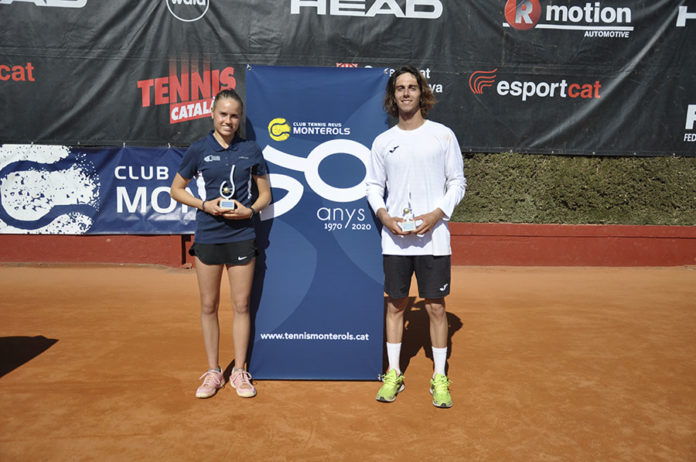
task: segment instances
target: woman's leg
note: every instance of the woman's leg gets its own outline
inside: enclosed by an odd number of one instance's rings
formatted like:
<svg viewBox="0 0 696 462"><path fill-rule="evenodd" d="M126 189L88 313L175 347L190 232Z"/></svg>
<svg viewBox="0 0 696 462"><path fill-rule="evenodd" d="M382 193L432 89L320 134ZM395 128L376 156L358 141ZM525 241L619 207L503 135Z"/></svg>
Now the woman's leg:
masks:
<svg viewBox="0 0 696 462"><path fill-rule="evenodd" d="M220 284L223 267L223 265L206 265L196 257L195 262L196 269L199 288L201 309L201 323L205 349L207 357L209 369L215 369L219 367L219 327L218 314L220 294Z"/></svg>
<svg viewBox="0 0 696 462"><path fill-rule="evenodd" d="M255 259L246 265L232 266L227 267L229 280L232 306L234 310L233 331L234 353L234 367L238 369L244 369L246 360L250 336L250 315L249 308L250 296L254 273Z"/></svg>

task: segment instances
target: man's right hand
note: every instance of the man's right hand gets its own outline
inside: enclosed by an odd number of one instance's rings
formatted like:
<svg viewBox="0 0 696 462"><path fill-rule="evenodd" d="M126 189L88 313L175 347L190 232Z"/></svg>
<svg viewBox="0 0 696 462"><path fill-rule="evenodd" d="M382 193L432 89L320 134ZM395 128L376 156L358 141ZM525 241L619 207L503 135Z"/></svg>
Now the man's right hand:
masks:
<svg viewBox="0 0 696 462"><path fill-rule="evenodd" d="M378 211L377 216L385 227L391 232L396 235L405 235L413 233L411 232L404 232L398 224L399 223L405 221L400 217L393 217L388 214L386 210L382 208Z"/></svg>

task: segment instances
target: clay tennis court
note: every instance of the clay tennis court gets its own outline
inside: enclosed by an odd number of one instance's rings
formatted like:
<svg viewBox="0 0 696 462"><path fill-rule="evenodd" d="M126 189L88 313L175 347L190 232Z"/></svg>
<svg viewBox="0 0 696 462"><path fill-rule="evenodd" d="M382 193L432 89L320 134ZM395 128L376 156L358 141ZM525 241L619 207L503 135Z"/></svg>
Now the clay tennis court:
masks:
<svg viewBox="0 0 696 462"><path fill-rule="evenodd" d="M426 319L421 301L415 298L408 315L404 351L408 357L405 390L392 405L374 401L378 382L258 381L258 397L248 400L238 398L228 385L210 400L197 400L193 396L205 364L198 317L198 294L194 271L150 266L38 266L0 265L0 347L2 355L0 386L0 461L67 460L399 460L538 461L696 461L696 267L632 268L511 267L453 267L453 294L448 300L451 341L450 371L454 407L448 410L432 407L427 389L431 369ZM221 313L223 368L231 361L231 310L228 305ZM384 309L376 299L374 309Z"/></svg>

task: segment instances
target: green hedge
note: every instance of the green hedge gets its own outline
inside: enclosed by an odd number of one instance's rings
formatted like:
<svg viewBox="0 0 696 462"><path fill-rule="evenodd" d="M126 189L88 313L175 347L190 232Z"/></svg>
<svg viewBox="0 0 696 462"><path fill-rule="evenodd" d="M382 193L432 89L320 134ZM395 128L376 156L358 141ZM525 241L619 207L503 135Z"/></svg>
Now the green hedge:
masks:
<svg viewBox="0 0 696 462"><path fill-rule="evenodd" d="M453 214L452 221L479 222L603 224L696 225L696 157L600 157L564 156L500 153L496 154L464 154L465 175L468 183L466 195Z"/></svg>

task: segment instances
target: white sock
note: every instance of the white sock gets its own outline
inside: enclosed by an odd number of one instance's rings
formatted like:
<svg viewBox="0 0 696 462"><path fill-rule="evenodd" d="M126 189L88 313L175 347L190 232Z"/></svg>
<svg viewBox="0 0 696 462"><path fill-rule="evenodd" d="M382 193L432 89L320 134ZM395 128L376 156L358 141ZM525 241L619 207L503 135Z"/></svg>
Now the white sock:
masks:
<svg viewBox="0 0 696 462"><path fill-rule="evenodd" d="M445 375L445 368L447 356L447 347L441 348L432 347L433 356L434 364L434 374L440 374Z"/></svg>
<svg viewBox="0 0 696 462"><path fill-rule="evenodd" d="M400 357L401 343L391 343L387 342L386 344L388 360L389 364L389 369L393 369L397 371L398 374L401 374L399 360L400 362Z"/></svg>

